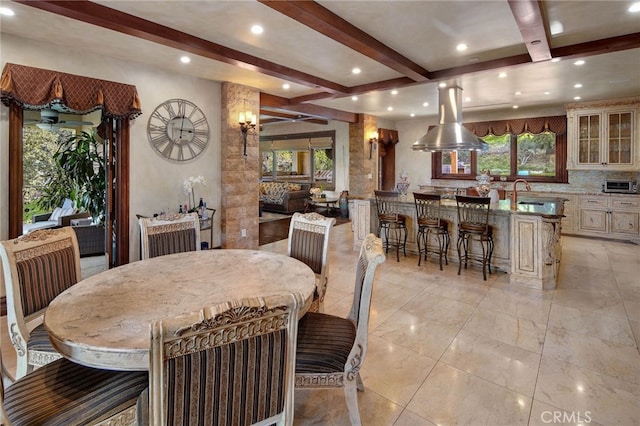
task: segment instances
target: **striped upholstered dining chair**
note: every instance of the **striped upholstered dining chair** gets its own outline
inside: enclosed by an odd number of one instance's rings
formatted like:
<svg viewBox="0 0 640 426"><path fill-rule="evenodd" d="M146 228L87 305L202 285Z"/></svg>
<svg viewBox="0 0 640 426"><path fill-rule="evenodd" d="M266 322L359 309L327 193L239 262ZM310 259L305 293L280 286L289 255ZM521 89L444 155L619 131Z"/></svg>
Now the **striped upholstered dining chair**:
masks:
<svg viewBox="0 0 640 426"><path fill-rule="evenodd" d="M197 213L182 214L171 213L151 218L140 217L139 221L141 236L141 258L146 259L169 254L200 250L200 222Z"/></svg>
<svg viewBox="0 0 640 426"><path fill-rule="evenodd" d="M61 357L51 345L48 334L42 323L44 314L50 302L58 295L79 281L81 277L79 249L76 234L70 226L64 228L36 230L17 238L0 242L0 257L3 267L7 301L7 318L9 335L17 355L16 378L22 377L33 369L53 361Z"/></svg>
<svg viewBox="0 0 640 426"><path fill-rule="evenodd" d="M151 327L149 391L143 393L138 403L138 419L140 425L164 426L168 424L197 425L289 425L293 424L293 399L296 340L299 308L304 302L303 295L283 294L276 296L235 300L188 314L153 322Z"/></svg>
<svg viewBox="0 0 640 426"><path fill-rule="evenodd" d="M294 213L290 223L288 238L288 256L298 259L310 267L316 275L316 288L309 312L324 312L324 299L328 283L329 269L329 255L328 255L331 231L336 221L334 218L327 218L316 213Z"/></svg>
<svg viewBox="0 0 640 426"><path fill-rule="evenodd" d="M0 380L0 425L11 426L62 425L68 426L84 425L125 425L134 424L136 420L136 402L140 394L148 385L148 372L108 371L81 366L65 359L58 359L33 371L5 388L2 380ZM0 352L0 371L6 371L2 367L2 358Z"/></svg>
<svg viewBox="0 0 640 426"><path fill-rule="evenodd" d="M357 263L353 302L347 319L323 313L308 312L299 320L296 356L295 388L328 388L343 387L350 419L352 425L361 425L358 405L357 390L364 391L364 386L358 373L364 362L367 349L368 326L374 277L377 266L386 260L381 239L370 233L364 240Z"/></svg>

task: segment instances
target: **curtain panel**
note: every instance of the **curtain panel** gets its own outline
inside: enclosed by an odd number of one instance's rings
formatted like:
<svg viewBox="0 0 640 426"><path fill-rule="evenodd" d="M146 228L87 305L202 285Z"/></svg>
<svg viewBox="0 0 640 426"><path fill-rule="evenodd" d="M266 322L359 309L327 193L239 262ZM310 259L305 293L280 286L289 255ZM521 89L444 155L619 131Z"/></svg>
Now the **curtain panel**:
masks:
<svg viewBox="0 0 640 426"><path fill-rule="evenodd" d="M15 103L25 109L36 110L48 108L54 105L66 112L85 114L99 109L103 109L103 116L116 119L133 119L142 113L136 86L92 78L32 67L7 63L3 70L0 82L0 101L7 106Z"/></svg>

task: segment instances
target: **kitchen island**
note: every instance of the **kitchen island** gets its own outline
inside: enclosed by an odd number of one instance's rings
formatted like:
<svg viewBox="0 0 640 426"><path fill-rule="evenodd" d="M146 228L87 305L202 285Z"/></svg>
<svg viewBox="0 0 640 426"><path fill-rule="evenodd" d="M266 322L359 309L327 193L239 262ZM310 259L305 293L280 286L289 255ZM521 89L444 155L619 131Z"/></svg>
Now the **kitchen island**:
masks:
<svg viewBox="0 0 640 426"><path fill-rule="evenodd" d="M523 196L518 196L518 202L512 210L509 200L502 200L491 204L489 223L493 228L494 250L491 263L492 270L500 270L510 274L510 283L544 290L555 288L561 253L560 241L561 235L561 222L563 215L564 198L555 197L537 198ZM365 236L370 232L377 234L378 225L375 198L349 200L350 214L354 236L354 249L358 249ZM415 205L412 195L399 198L399 212L407 217L407 251L418 254L416 238L418 231ZM451 243L448 254L449 262L458 263L458 256L456 247L458 218L455 200L442 199L441 218L448 220L450 224ZM472 245L469 251L480 250L478 246Z"/></svg>

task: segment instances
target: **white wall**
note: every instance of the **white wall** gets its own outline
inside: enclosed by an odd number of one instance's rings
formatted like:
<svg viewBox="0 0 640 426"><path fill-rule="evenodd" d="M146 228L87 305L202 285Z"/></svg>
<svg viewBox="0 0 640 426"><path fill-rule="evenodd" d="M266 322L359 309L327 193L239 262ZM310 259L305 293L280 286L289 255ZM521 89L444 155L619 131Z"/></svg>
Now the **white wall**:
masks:
<svg viewBox="0 0 640 426"><path fill-rule="evenodd" d="M104 58L87 50L64 48L3 34L0 43L2 68L7 62L135 85L141 102L143 114L131 123L130 222L130 260L137 260L139 255L139 232L135 214L149 215L169 208L176 212L179 204L187 203L187 198L182 189L183 180L191 176L203 175L208 183L204 191L197 191L196 197L202 196L210 208L220 209L221 83L166 72L143 65ZM195 160L187 163L173 163L161 158L149 144L146 134L146 126L150 114L161 102L174 98L183 98L195 103L206 115L210 129L209 147ZM0 239L8 238L8 209L6 205L8 196L8 108L3 105L0 110L0 195L2 202L0 209ZM220 213L214 216L214 246L220 246ZM204 237L208 238L208 230Z"/></svg>

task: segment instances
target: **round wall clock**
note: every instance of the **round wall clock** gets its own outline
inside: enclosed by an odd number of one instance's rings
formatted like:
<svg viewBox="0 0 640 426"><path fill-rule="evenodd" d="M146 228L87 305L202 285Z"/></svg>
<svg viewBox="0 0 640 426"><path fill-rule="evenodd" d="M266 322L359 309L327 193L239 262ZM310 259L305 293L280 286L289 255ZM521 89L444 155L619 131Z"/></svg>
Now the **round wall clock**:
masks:
<svg viewBox="0 0 640 426"><path fill-rule="evenodd" d="M209 127L205 115L197 106L188 100L180 99L172 99L164 102L157 107L150 116L147 126L148 139L152 147L165 158L172 161L188 161L194 159L206 149L209 141Z"/></svg>

